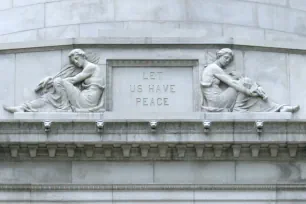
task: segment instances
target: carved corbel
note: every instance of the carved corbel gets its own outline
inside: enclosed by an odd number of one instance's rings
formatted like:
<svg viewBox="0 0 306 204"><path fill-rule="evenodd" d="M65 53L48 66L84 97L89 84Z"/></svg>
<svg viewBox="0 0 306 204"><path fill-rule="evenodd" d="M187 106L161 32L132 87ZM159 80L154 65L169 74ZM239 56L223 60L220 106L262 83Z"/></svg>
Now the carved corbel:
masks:
<svg viewBox="0 0 306 204"><path fill-rule="evenodd" d="M74 157L76 146L77 145L66 145L66 148L68 157L72 158L73 157Z"/></svg>
<svg viewBox="0 0 306 204"><path fill-rule="evenodd" d="M154 121L150 121L149 123L150 129L151 127L151 132L154 132L152 133L156 132L158 124L158 121L152 120Z"/></svg>
<svg viewBox="0 0 306 204"><path fill-rule="evenodd" d="M292 157L296 157L298 148L298 145L294 144L289 144L288 146L289 156Z"/></svg>
<svg viewBox="0 0 306 204"><path fill-rule="evenodd" d="M148 155L148 154L150 147L149 145L140 145L141 152L141 156L143 157L147 157Z"/></svg>
<svg viewBox="0 0 306 204"><path fill-rule="evenodd" d="M168 145L158 145L159 152L159 156L162 157L166 157L167 155L168 149Z"/></svg>
<svg viewBox="0 0 306 204"><path fill-rule="evenodd" d="M185 145L176 145L176 148L178 157L183 158L181 157L185 157L186 147Z"/></svg>
<svg viewBox="0 0 306 204"><path fill-rule="evenodd" d="M204 133L208 133L210 131L211 127L211 122L209 121L203 121L202 125L203 123Z"/></svg>
<svg viewBox="0 0 306 204"><path fill-rule="evenodd" d="M198 157L202 157L203 155L204 149L204 145L195 145L196 152L196 156Z"/></svg>
<svg viewBox="0 0 306 204"><path fill-rule="evenodd" d="M215 157L221 157L223 150L223 145L213 145L214 153Z"/></svg>
<svg viewBox="0 0 306 204"><path fill-rule="evenodd" d="M125 145L121 145L122 151L124 157L130 157L130 155L131 145L127 144L123 144Z"/></svg>
<svg viewBox="0 0 306 204"><path fill-rule="evenodd" d="M274 145L269 145L270 153L271 157L277 157L279 148L279 146L277 145L272 144Z"/></svg>
<svg viewBox="0 0 306 204"><path fill-rule="evenodd" d="M264 125L264 122L260 120L256 121L255 122L255 127L258 134L262 133Z"/></svg>
<svg viewBox="0 0 306 204"><path fill-rule="evenodd" d="M30 157L34 158L35 157L37 156L37 151L38 145L28 145L28 148Z"/></svg>
<svg viewBox="0 0 306 204"><path fill-rule="evenodd" d="M86 145L84 149L85 149L85 153L86 157L90 158L93 157L95 147L94 149L94 146L90 145Z"/></svg>
<svg viewBox="0 0 306 204"><path fill-rule="evenodd" d="M250 147L251 149L252 157L258 157L259 156L260 146L261 145L251 145Z"/></svg>
<svg viewBox="0 0 306 204"><path fill-rule="evenodd" d="M11 145L9 146L10 150L11 156L12 157L16 158L18 155L19 149L19 145Z"/></svg>
<svg viewBox="0 0 306 204"><path fill-rule="evenodd" d="M240 155L241 149L241 145L232 145L233 155L234 157L238 158Z"/></svg>
<svg viewBox="0 0 306 204"><path fill-rule="evenodd" d="M104 151L104 156L107 157L111 157L112 156L112 152L113 146L111 145L103 145L102 147Z"/></svg>
<svg viewBox="0 0 306 204"><path fill-rule="evenodd" d="M44 130L46 133L50 132L51 131L52 121L47 120L43 122Z"/></svg>
<svg viewBox="0 0 306 204"><path fill-rule="evenodd" d="M56 155L57 145L47 145L47 146L49 157L55 157Z"/></svg>

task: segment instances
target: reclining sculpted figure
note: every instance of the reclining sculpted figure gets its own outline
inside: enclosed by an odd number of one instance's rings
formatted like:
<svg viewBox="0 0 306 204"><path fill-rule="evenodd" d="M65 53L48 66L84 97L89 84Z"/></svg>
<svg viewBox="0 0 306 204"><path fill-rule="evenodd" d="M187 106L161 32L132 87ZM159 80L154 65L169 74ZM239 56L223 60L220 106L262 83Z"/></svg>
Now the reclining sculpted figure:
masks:
<svg viewBox="0 0 306 204"><path fill-rule="evenodd" d="M53 77L47 77L39 83L35 90L39 97L33 100L17 106L2 106L5 110L12 113L17 112L35 112L44 110L53 111L72 111L91 112L102 111L104 101L103 97L104 89L105 87L101 68L96 64L97 59L95 58L89 59L85 52L80 49L74 49L69 54L70 64L64 67L58 74Z"/></svg>
<svg viewBox="0 0 306 204"><path fill-rule="evenodd" d="M295 112L299 110L299 106L293 106L277 104L269 99L262 87L257 84L257 83L246 77L240 76L234 73L229 74L224 71L233 59L233 53L231 49L225 48L217 51L215 62L204 68L201 78L201 89L203 98L202 105L203 111L212 112ZM225 89L220 85L225 85Z"/></svg>

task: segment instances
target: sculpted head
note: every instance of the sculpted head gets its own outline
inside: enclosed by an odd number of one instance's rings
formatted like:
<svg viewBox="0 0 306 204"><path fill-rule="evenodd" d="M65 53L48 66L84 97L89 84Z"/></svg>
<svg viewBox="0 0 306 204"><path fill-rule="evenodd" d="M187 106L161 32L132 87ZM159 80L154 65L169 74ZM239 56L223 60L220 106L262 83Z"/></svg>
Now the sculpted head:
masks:
<svg viewBox="0 0 306 204"><path fill-rule="evenodd" d="M224 68L232 62L234 57L232 50L228 48L224 48L216 52L217 63L223 68Z"/></svg>
<svg viewBox="0 0 306 204"><path fill-rule="evenodd" d="M87 61L86 53L81 49L75 49L71 51L68 56L69 56L70 62L75 65L75 66L80 68L84 67L84 66Z"/></svg>

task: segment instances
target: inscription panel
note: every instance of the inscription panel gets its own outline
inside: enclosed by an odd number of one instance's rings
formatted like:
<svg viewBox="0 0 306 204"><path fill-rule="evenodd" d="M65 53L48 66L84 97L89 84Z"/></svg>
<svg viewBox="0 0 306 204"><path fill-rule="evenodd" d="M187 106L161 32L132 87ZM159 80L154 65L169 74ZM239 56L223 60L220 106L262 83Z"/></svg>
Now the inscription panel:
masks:
<svg viewBox="0 0 306 204"><path fill-rule="evenodd" d="M193 72L192 67L113 67L112 79L113 103L113 111L134 112L193 112Z"/></svg>

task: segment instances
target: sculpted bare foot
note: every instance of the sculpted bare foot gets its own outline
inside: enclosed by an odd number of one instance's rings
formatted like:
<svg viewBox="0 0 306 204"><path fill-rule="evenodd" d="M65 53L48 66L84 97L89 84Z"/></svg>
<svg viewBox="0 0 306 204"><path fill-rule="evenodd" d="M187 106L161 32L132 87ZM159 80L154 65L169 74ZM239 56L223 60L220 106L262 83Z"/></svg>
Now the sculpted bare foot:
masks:
<svg viewBox="0 0 306 204"><path fill-rule="evenodd" d="M11 107L7 106L5 106L4 104L3 109L11 113L20 112L24 112L24 109L20 106L9 106Z"/></svg>
<svg viewBox="0 0 306 204"><path fill-rule="evenodd" d="M297 112L300 108L300 106L298 105L296 106L285 106L280 109L280 112L293 112L291 113Z"/></svg>
<svg viewBox="0 0 306 204"><path fill-rule="evenodd" d="M298 104L297 106L293 106L292 113L293 111L293 113L298 111L300 108L300 106Z"/></svg>

